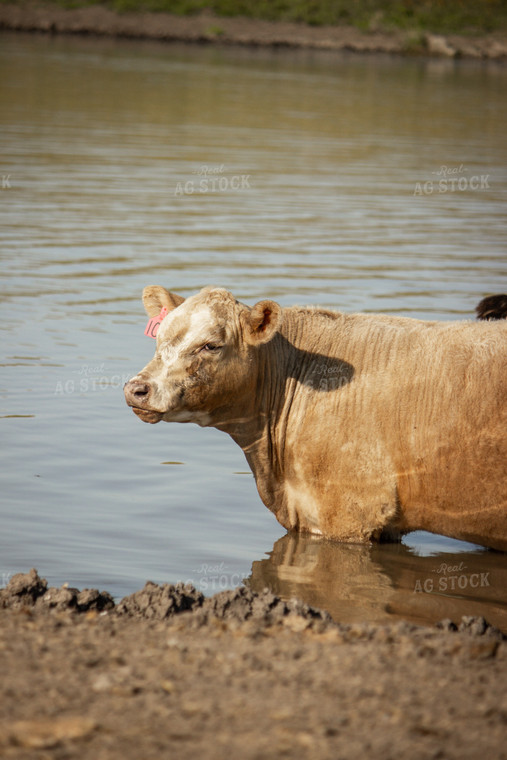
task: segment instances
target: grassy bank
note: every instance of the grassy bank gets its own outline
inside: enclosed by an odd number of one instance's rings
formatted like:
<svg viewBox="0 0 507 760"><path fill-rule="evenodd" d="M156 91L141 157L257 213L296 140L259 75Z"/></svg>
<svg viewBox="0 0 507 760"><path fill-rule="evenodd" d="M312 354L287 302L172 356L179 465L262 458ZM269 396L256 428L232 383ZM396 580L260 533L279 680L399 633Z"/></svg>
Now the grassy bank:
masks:
<svg viewBox="0 0 507 760"><path fill-rule="evenodd" d="M94 5L102 5L118 12L147 11L163 12L185 16L198 14L207 11L222 17L242 16L254 19L299 22L315 26L326 25L351 25L363 31L392 31L397 29L446 34L481 34L496 31L507 30L507 0L188 0L53 0L63 7L70 8Z"/></svg>

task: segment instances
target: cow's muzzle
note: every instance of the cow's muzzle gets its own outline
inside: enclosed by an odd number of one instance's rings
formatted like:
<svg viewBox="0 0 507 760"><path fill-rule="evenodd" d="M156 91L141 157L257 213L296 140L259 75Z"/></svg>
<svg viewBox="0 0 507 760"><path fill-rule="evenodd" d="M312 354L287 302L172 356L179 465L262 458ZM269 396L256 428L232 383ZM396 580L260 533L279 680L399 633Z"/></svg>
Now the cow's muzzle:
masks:
<svg viewBox="0 0 507 760"><path fill-rule="evenodd" d="M149 383L140 379L134 378L126 383L124 387L124 391L126 402L132 409L133 411L142 421L153 424L158 422L163 418L163 413L149 408L150 397L151 393L151 387Z"/></svg>

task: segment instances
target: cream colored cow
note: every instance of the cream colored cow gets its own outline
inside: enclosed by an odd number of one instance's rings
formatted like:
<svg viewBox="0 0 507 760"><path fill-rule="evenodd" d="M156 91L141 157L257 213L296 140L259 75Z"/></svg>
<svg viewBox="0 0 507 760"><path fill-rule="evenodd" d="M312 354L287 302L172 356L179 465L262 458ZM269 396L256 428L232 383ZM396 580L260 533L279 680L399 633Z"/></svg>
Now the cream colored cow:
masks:
<svg viewBox="0 0 507 760"><path fill-rule="evenodd" d="M236 300L226 289L208 287L186 300L157 286L144 289L143 298L147 313L152 317L162 312L154 359L124 387L127 402L144 422L192 422L226 431L242 448L255 477L261 499L287 530L306 531L346 542L365 542L422 529L507 551L507 322L431 322L381 315L345 314L314 308L283 308L267 299L250 308Z"/></svg>

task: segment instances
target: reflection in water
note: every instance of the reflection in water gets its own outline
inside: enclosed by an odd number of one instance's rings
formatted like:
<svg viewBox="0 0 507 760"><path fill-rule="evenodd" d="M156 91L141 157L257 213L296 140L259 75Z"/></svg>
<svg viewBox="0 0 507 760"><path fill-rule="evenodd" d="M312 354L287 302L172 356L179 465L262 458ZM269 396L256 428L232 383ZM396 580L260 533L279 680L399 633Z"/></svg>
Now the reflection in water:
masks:
<svg viewBox="0 0 507 760"><path fill-rule="evenodd" d="M317 537L293 534L287 534L275 543L268 559L254 562L248 584L253 590L260 591L266 587L283 598L298 597L313 606L327 610L338 622L383 622L397 618L428 624L450 617L456 623L465 615L482 615L492 624L507 632L507 568L498 563L498 553L480 549L455 553L436 553L431 556L420 556L403 544L384 544L368 546L352 544L341 544Z"/></svg>

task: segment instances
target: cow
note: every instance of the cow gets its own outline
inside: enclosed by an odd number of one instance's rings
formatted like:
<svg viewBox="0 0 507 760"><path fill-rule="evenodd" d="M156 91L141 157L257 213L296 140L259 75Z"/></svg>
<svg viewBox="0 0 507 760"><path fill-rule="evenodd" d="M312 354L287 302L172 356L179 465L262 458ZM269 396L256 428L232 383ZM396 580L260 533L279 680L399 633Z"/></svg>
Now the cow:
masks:
<svg viewBox="0 0 507 760"><path fill-rule="evenodd" d="M124 386L126 402L143 422L192 422L226 431L242 449L253 472L260 497L286 530L307 532L344 542L360 543L399 539L406 533L421 529L507 552L507 321L430 321L380 314L349 314L313 307L283 307L271 300L261 300L250 308L221 287L208 287L185 299L157 285L143 290L143 302L150 319L148 334L157 335L154 359Z"/></svg>
<svg viewBox="0 0 507 760"><path fill-rule="evenodd" d="M486 297L480 301L476 308L477 318L483 320L492 320L507 319L507 294L500 294Z"/></svg>

